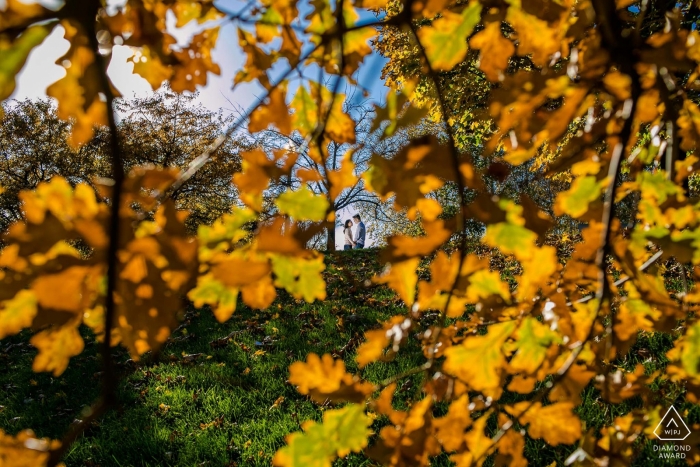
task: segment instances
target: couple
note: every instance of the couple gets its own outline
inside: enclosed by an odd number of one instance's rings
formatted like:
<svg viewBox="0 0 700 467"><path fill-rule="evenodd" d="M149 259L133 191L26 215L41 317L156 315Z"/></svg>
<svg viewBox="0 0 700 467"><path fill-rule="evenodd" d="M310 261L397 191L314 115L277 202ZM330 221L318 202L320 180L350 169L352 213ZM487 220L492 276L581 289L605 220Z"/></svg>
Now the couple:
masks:
<svg viewBox="0 0 700 467"><path fill-rule="evenodd" d="M361 220L360 216L355 214L352 221L349 219L344 222L344 235L345 239L344 250L357 249L363 249L365 242L365 238L366 232L364 223ZM354 235L353 237L352 228L353 222L357 225Z"/></svg>

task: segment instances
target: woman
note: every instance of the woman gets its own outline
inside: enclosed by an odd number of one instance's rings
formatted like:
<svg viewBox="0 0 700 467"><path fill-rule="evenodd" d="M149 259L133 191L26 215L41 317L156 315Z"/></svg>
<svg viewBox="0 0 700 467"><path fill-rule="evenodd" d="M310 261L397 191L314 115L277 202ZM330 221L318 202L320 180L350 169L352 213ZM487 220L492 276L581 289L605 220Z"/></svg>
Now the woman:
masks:
<svg viewBox="0 0 700 467"><path fill-rule="evenodd" d="M351 250L356 245L352 238L352 224L353 226L352 220L349 219L345 221L343 230L345 239L344 246L344 250Z"/></svg>

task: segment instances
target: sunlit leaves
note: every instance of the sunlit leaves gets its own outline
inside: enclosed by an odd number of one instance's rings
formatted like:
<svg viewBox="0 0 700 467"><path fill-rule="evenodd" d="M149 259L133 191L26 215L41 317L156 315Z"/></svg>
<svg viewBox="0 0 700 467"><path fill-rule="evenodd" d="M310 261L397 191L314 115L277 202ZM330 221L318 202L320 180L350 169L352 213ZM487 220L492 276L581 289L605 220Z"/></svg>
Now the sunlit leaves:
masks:
<svg viewBox="0 0 700 467"><path fill-rule="evenodd" d="M23 67L28 57L29 53L49 35L56 23L53 22L48 24L33 26L24 31L20 36L14 39L6 36L0 31L0 100L7 98L12 94L15 88L15 77ZM3 16L7 13L3 11Z"/></svg>
<svg viewBox="0 0 700 467"><path fill-rule="evenodd" d="M309 220L310 221L321 221L325 218L329 205L328 201L325 196L315 194L305 186L300 189L295 191L288 191L279 196L275 202L281 213L286 214L299 221Z"/></svg>
<svg viewBox="0 0 700 467"><path fill-rule="evenodd" d="M486 75L488 79L494 82L499 81L505 70L508 64L509 59L516 50L512 42L504 37L501 31L501 25L497 22L491 22L483 30L476 34L469 40L469 44L472 48L480 50L479 61L479 67Z"/></svg>
<svg viewBox="0 0 700 467"><path fill-rule="evenodd" d="M449 70L464 59L468 50L467 39L480 19L480 15L482 7L478 1L471 1L459 14L448 10L443 11L441 17L433 21L431 25L420 29L418 33L431 66L440 70Z"/></svg>
<svg viewBox="0 0 700 467"><path fill-rule="evenodd" d="M577 177L572 184L569 190L559 193L556 200L555 211L558 215L566 214L576 218L580 217L588 211L588 204L599 199L605 183L598 182L594 176Z"/></svg>
<svg viewBox="0 0 700 467"><path fill-rule="evenodd" d="M372 384L365 382L360 382L358 378L346 372L345 366L342 360L335 360L327 354L321 357L312 353L307 358L306 362L296 362L289 367L290 375L289 381L296 386L301 394L310 395L312 399L319 403L323 403L327 400L350 402L361 402L375 389Z"/></svg>
<svg viewBox="0 0 700 467"><path fill-rule="evenodd" d="M0 339L9 335L13 335L30 326L37 312L37 299L32 291L22 290L13 298L4 302L0 308Z"/></svg>
<svg viewBox="0 0 700 467"><path fill-rule="evenodd" d="M573 404L562 402L544 406L540 403L520 402L511 407L507 407L507 411L513 415L518 416L519 421L524 425L528 425L528 434L534 438L541 438L551 445L566 444L574 444L581 436L581 423L578 417L573 413Z"/></svg>
<svg viewBox="0 0 700 467"><path fill-rule="evenodd" d="M79 320L75 320L57 328L52 328L42 331L31 338L30 343L37 348L39 352L34 361L32 368L35 372L45 371L52 372L54 376L59 376L64 372L68 365L70 357L76 356L82 352L84 348L84 344L83 340L78 332L77 327Z"/></svg>
<svg viewBox="0 0 700 467"><path fill-rule="evenodd" d="M541 323L534 318L528 317L523 320L516 333L516 338L515 343L517 350L509 364L511 368L517 371L523 371L526 373L533 373L541 365L544 360L547 349L551 344L560 340L559 336L547 326Z"/></svg>
<svg viewBox="0 0 700 467"><path fill-rule="evenodd" d="M71 140L72 144L77 146L86 142L93 136L93 125L107 125L107 110L103 97L105 92L100 87L100 71L94 52L91 48L88 40L81 31L81 26L67 21L62 21L61 24L65 30L65 37L71 44L69 51L56 62L65 66L66 75L58 81L47 88L47 95L56 98L58 102L58 114L63 119L75 119Z"/></svg>
<svg viewBox="0 0 700 467"><path fill-rule="evenodd" d="M341 409L329 410L324 413L322 424L311 421L305 423L302 427L305 431L291 434L286 439L287 445L276 453L273 459L273 465L281 467L305 466L324 467L330 467L334 458L345 456L351 452L358 452L367 445L370 429L371 419L365 415L362 405L351 404Z"/></svg>
<svg viewBox="0 0 700 467"><path fill-rule="evenodd" d="M0 465L11 467L30 467L47 465L49 459L50 451L59 448L61 443L55 440L51 440L44 438L37 438L33 431L29 430L25 430L21 431L14 436L7 434L2 430L0 430ZM60 462L59 466L65 465Z"/></svg>
<svg viewBox="0 0 700 467"><path fill-rule="evenodd" d="M275 256L273 259L273 270L276 276L275 283L277 286L285 288L289 293L298 298L302 298L307 301L322 300L326 298L326 292L325 283L320 273L325 269L322 256L309 259L284 256Z"/></svg>
<svg viewBox="0 0 700 467"><path fill-rule="evenodd" d="M475 390L482 391L494 391L501 385L501 379L505 358L502 347L505 342L516 328L516 322L505 322L490 326L486 336L471 336L465 339L460 345L449 348L445 352L446 358L444 366L445 371L459 378Z"/></svg>

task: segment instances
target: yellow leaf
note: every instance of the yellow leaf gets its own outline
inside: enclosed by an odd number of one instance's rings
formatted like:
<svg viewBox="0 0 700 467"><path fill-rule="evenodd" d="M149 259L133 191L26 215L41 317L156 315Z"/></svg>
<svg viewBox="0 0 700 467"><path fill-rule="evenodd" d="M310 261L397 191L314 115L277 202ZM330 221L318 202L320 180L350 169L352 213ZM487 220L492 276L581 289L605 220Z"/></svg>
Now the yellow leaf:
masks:
<svg viewBox="0 0 700 467"><path fill-rule="evenodd" d="M434 419L432 424L435 428L435 435L446 451L454 451L459 449L464 440L464 432L472 424L469 407L469 397L465 394L452 402L448 409L448 413L443 417Z"/></svg>
<svg viewBox="0 0 700 467"><path fill-rule="evenodd" d="M355 173L355 165L352 159L353 151L347 151L344 155L340 162L338 170L331 170L327 172L327 176L330 183L330 187L329 191L331 200L335 200L347 188L355 186L359 180Z"/></svg>
<svg viewBox="0 0 700 467"><path fill-rule="evenodd" d="M25 328L31 325L37 313L37 301L33 292L28 290L22 290L17 293L15 297L2 303L0 310L0 339L16 334Z"/></svg>
<svg viewBox="0 0 700 467"><path fill-rule="evenodd" d="M525 401L512 406L507 406L506 410L511 414L518 417L520 424L528 425L528 434L533 438L542 438L549 444L553 446L561 444L573 444L581 438L581 421L573 411L574 405L570 402L558 402L544 407L540 402L535 402L523 415L519 415L530 406L531 402Z"/></svg>
<svg viewBox="0 0 700 467"><path fill-rule="evenodd" d="M295 362L290 367L290 382L295 385L301 394L310 395L312 399L319 403L323 403L327 400L338 402L342 401L361 402L374 391L374 386L366 382L361 382L355 377L346 372L345 365L342 360L334 360L330 355L326 354L321 357L313 353L308 355L306 362Z"/></svg>
<svg viewBox="0 0 700 467"><path fill-rule="evenodd" d="M314 194L308 187L304 186L300 189L295 191L286 191L276 199L276 204L282 214L287 214L297 221L321 221L325 218L329 205L327 198L323 195Z"/></svg>
<svg viewBox="0 0 700 467"><path fill-rule="evenodd" d="M286 135L290 134L292 130L292 120L285 100L286 92L286 85L280 84L271 91L266 101L262 103L254 110L250 116L250 122L248 128L251 133L257 132L267 129L271 124L277 127L280 132Z"/></svg>
<svg viewBox="0 0 700 467"><path fill-rule="evenodd" d="M515 345L517 350L514 356L509 363L510 367L516 371L522 371L528 374L534 373L544 361L547 350L551 344L560 341L558 334L545 325L539 322L536 318L530 317L525 317L522 322L516 333L516 338Z"/></svg>
<svg viewBox="0 0 700 467"><path fill-rule="evenodd" d="M479 67L485 74L490 81L497 82L501 79L508 65L509 58L515 53L515 48L512 42L504 37L501 31L501 26L500 22L493 22L488 24L484 29L472 37L469 42L471 47L480 50L479 61Z"/></svg>
<svg viewBox="0 0 700 467"><path fill-rule="evenodd" d="M436 20L429 26L424 26L418 30L418 35L432 67L438 70L450 70L465 58L468 49L467 40L473 29L479 21L482 7L479 2L472 1L462 11L460 15L449 10L444 10L441 17Z"/></svg>
<svg viewBox="0 0 700 467"><path fill-rule="evenodd" d="M211 305L215 316L219 322L223 322L229 319L235 310L239 289L229 288L219 281L213 278L211 274L198 277L197 286L188 293L188 298L193 301L194 306L199 308L205 305Z"/></svg>
<svg viewBox="0 0 700 467"><path fill-rule="evenodd" d="M31 288L39 304L43 308L67 311L77 313L83 310L92 297L89 290L86 286L87 276L93 272L93 268L78 266L74 266L58 274L44 275L40 276L32 283Z"/></svg>
<svg viewBox="0 0 700 467"><path fill-rule="evenodd" d="M19 432L16 436L11 436L0 429L0 464L4 467L37 467L46 465L49 459L50 451L58 449L61 445L60 441L43 438L37 438L32 430L24 430ZM64 467L64 463L59 463L58 467Z"/></svg>
<svg viewBox="0 0 700 467"><path fill-rule="evenodd" d="M559 35L559 29L566 31L563 27L557 28L553 28L545 21L531 14L525 12L513 2L509 7L507 12L506 21L511 24L516 31L518 39L518 55L525 55L532 54L532 60L536 65L541 67L547 65L551 56L560 51L561 45Z"/></svg>
<svg viewBox="0 0 700 467"><path fill-rule="evenodd" d="M482 299L488 298L492 295L498 295L506 301L510 301L510 292L507 284L500 279L500 274L496 271L480 270L469 276L469 285L467 289L467 300L470 302L476 302Z"/></svg>
<svg viewBox="0 0 700 467"><path fill-rule="evenodd" d="M566 214L576 218L580 217L588 211L588 207L590 203L600 198L601 192L607 183L607 179L598 183L595 176L586 176L576 178L568 190L557 194L554 209L556 215L560 216Z"/></svg>
<svg viewBox="0 0 700 467"><path fill-rule="evenodd" d="M80 354L84 348L84 342L77 330L80 320L74 320L61 326L48 329L36 334L30 339L30 343L38 349L38 353L34 360L32 368L34 372L47 371L52 372L54 376L59 376L64 372L68 365L70 358Z"/></svg>
<svg viewBox="0 0 700 467"><path fill-rule="evenodd" d="M457 377L469 385L472 389L480 391L495 389L502 385L501 378L506 361L502 347L515 329L516 323L511 321L495 324L490 326L486 335L482 336L468 336L461 344L449 348L445 350L446 359L444 365L445 372Z"/></svg>
<svg viewBox="0 0 700 467"><path fill-rule="evenodd" d="M416 292L417 276L416 269L419 262L419 258L411 258L391 265L389 270L381 276L375 279L376 282L388 284L399 296L408 307L412 306L415 300Z"/></svg>
<svg viewBox="0 0 700 467"><path fill-rule="evenodd" d="M60 65L65 65L66 75L58 81L47 88L47 95L58 100L58 116L65 120L74 119L71 136L69 142L76 147L86 142L92 138L94 125L107 125L107 109L105 103L100 96L100 92L105 92L98 86L102 81L99 77L101 73L88 40L79 28L67 19L61 22L65 30L65 38L71 45L69 51L56 62Z"/></svg>
<svg viewBox="0 0 700 467"><path fill-rule="evenodd" d="M260 309L264 309L270 306L276 297L276 291L272 283L272 278L268 275L261 279L245 286L241 290L242 300L250 307Z"/></svg>
<svg viewBox="0 0 700 467"><path fill-rule="evenodd" d="M226 286L233 289L254 283L269 275L271 268L269 261L257 259L252 257L229 256L212 265L211 270L212 277Z"/></svg>
<svg viewBox="0 0 700 467"><path fill-rule="evenodd" d="M51 32L57 23L55 21L45 24L32 26L23 31L19 36L12 41L5 37L0 36L0 101L6 99L14 92L15 86L15 77L23 67L31 51L42 42ZM8 12L2 12L3 16Z"/></svg>

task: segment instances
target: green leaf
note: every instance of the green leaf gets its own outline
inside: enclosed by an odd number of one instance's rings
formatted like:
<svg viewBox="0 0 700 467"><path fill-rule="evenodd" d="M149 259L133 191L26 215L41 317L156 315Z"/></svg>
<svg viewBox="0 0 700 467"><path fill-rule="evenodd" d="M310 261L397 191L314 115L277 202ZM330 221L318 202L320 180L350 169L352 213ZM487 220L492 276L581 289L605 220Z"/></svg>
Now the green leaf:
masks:
<svg viewBox="0 0 700 467"><path fill-rule="evenodd" d="M510 292L507 284L501 281L499 273L496 271L481 270L476 272L469 277L469 286L467 290L467 294L469 301L476 301L480 299L487 298L493 295L498 295L507 301L510 299Z"/></svg>
<svg viewBox="0 0 700 467"><path fill-rule="evenodd" d="M276 203L281 213L286 214L298 221L308 220L309 221L321 221L325 218L329 205L328 201L325 196L315 194L305 186L300 189L295 191L288 191L279 196Z"/></svg>
<svg viewBox="0 0 700 467"><path fill-rule="evenodd" d="M316 102L304 86L300 86L291 102L291 108L295 110L292 117L295 128L304 134L313 132L317 126L319 109Z"/></svg>
<svg viewBox="0 0 700 467"><path fill-rule="evenodd" d="M645 171L642 171L638 176L637 180L640 186L643 198L647 198L656 199L660 205L667 200L668 196L675 195L682 193L682 189L672 181L667 179L665 171L658 171L653 173Z"/></svg>
<svg viewBox="0 0 700 467"><path fill-rule="evenodd" d="M595 176L585 176L576 178L568 190L558 194L555 203L555 214L559 216L565 214L574 218L578 218L587 212L589 204L599 198L605 183L598 182Z"/></svg>
<svg viewBox="0 0 700 467"><path fill-rule="evenodd" d="M275 282L276 286L284 288L296 298L302 298L308 302L314 301L315 299L324 300L326 296L326 286L321 273L325 269L325 265L321 256L311 259L283 256L279 255L272 258L273 271L276 277Z"/></svg>
<svg viewBox="0 0 700 467"><path fill-rule="evenodd" d="M30 27L12 42L6 42L4 38L0 38L0 100L9 97L13 92L15 88L15 77L23 67L31 51L37 46L51 33L57 22L49 23Z"/></svg>
<svg viewBox="0 0 700 467"><path fill-rule="evenodd" d="M686 334L682 340L681 353L681 357L680 359L683 367L688 374L694 377L700 376L700 322L696 322L693 326L689 327Z"/></svg>
<svg viewBox="0 0 700 467"><path fill-rule="evenodd" d="M195 307L199 308L205 305L212 306L214 314L218 321L221 322L228 320L235 310L239 290L227 287L222 283L214 278L211 274L198 277L197 286L188 293L188 298L193 301Z"/></svg>
<svg viewBox="0 0 700 467"><path fill-rule="evenodd" d="M472 2L459 14L445 10L440 18L436 19L431 25L418 30L419 37L432 67L439 70L449 70L466 58L468 48L467 39L480 19L482 5L478 2Z"/></svg>
<svg viewBox="0 0 700 467"><path fill-rule="evenodd" d="M371 433L369 429L372 421L365 413L362 405L351 404L341 409L327 410L324 414L322 424L308 422L304 424L304 431L291 434L287 439L287 445L278 451L273 458L273 465L281 467L292 467L296 466L313 467L330 467L335 457L343 457L352 452L358 452L367 446L368 438Z"/></svg>
<svg viewBox="0 0 700 467"><path fill-rule="evenodd" d="M506 222L488 225L484 238L484 241L489 247L498 248L505 254L513 254L520 260L525 260L531 258L537 235L533 232L520 225Z"/></svg>
<svg viewBox="0 0 700 467"><path fill-rule="evenodd" d="M512 369L529 373L534 373L544 360L547 349L552 343L560 341L559 336L547 326L541 323L536 318L530 317L526 317L522 322L516 334L516 346L517 350L513 358L510 363Z"/></svg>

